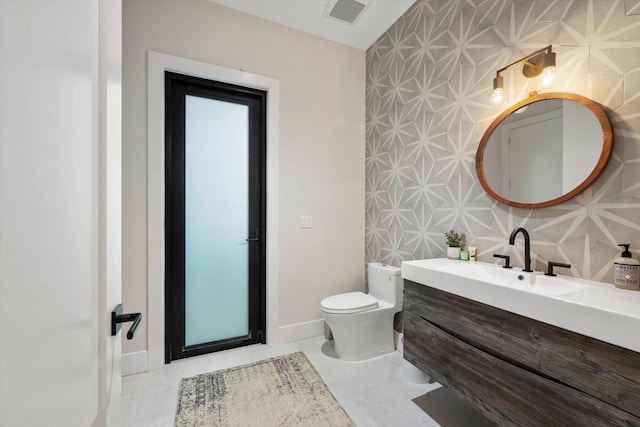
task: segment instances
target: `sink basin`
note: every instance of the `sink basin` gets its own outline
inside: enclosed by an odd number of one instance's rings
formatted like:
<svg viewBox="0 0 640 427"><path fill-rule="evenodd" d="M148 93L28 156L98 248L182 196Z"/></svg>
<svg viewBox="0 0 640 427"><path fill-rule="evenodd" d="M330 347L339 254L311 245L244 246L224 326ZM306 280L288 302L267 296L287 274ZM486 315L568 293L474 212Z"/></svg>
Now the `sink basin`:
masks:
<svg viewBox="0 0 640 427"><path fill-rule="evenodd" d="M547 277L541 272L528 273L516 268L510 269L505 269L494 264L461 262L447 259L432 259L426 260L413 261L412 265L423 265L427 268L450 274L474 281L481 281L490 286L502 286L526 292L548 295L561 295L576 291L588 289L589 285L582 283L577 279L561 276Z"/></svg>
<svg viewBox="0 0 640 427"><path fill-rule="evenodd" d="M617 289L610 284L563 276L546 276L541 272L527 273L516 267L512 269L505 269L498 265L479 262L469 262L437 258L402 262L402 278L409 280L553 325L635 351L640 352L640 339L637 334L640 329L640 292Z"/></svg>

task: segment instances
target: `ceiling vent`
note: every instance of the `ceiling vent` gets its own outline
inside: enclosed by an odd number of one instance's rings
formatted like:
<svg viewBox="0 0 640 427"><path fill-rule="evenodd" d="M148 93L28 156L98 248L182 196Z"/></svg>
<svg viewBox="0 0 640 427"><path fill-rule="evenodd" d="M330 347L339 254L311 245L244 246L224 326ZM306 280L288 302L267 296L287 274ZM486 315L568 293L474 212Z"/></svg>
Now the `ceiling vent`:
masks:
<svg viewBox="0 0 640 427"><path fill-rule="evenodd" d="M332 1L329 5L330 9L328 13L329 16L347 23L353 24L360 15L366 6L366 4L355 0L336 0L332 8L331 5Z"/></svg>

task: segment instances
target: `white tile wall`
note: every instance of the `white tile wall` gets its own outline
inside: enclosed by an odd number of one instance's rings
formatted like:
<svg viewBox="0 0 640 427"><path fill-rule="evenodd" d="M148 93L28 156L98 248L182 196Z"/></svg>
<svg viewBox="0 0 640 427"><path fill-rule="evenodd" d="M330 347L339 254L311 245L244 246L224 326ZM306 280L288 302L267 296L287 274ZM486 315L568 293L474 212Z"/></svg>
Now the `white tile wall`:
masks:
<svg viewBox="0 0 640 427"><path fill-rule="evenodd" d="M492 262L493 252L512 253L516 267L522 263L522 247L509 248L508 237L514 227L523 226L530 231L535 268L541 271L548 260L567 262L574 266L567 274L589 279L612 282L612 260L620 254L616 243L631 243L635 256L640 256L640 40L640 11L637 0L420 0L367 51L366 182L366 259L398 265L404 260L445 256L444 232L452 228L466 232L468 244L478 247L478 260ZM605 107L614 127L614 153L602 176L580 196L555 207L532 210L512 208L493 200L483 190L475 173L475 153L483 132L501 111L488 103L496 70L550 43L557 53L556 83L551 91L574 92L593 99ZM504 73L508 104L516 103L536 88L537 80L524 78L517 67Z"/></svg>

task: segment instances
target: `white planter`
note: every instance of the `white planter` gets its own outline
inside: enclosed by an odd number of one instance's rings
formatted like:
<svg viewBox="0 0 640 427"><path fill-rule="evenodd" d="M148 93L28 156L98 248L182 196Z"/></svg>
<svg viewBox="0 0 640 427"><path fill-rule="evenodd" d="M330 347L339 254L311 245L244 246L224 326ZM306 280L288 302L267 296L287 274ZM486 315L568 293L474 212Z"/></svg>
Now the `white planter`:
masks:
<svg viewBox="0 0 640 427"><path fill-rule="evenodd" d="M447 247L447 257L450 259L458 260L460 255L460 248L458 247Z"/></svg>

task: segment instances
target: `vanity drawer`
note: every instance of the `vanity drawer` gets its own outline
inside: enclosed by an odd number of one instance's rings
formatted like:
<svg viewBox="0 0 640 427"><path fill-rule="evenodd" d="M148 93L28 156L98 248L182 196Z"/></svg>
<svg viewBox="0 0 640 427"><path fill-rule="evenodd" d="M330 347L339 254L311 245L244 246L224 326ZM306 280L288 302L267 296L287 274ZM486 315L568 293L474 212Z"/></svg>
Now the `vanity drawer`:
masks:
<svg viewBox="0 0 640 427"><path fill-rule="evenodd" d="M404 358L433 377L432 378L455 393L461 398L501 425L510 426L515 425L524 427L557 426L640 426L639 418L582 392L509 363L483 351L457 338L410 311L405 311L404 324Z"/></svg>
<svg viewBox="0 0 640 427"><path fill-rule="evenodd" d="M640 418L640 354L620 347L538 321L429 287L405 280L405 293L404 310L412 312L469 344L495 357L537 374L565 384L634 415Z"/></svg>

